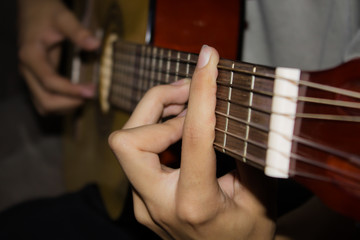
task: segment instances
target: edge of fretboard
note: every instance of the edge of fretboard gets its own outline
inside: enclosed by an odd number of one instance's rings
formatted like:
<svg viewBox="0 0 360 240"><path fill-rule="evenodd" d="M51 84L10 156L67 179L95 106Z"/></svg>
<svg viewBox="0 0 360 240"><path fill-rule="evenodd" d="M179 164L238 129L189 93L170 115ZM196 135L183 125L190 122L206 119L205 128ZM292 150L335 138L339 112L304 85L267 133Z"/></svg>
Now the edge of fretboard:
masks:
<svg viewBox="0 0 360 240"><path fill-rule="evenodd" d="M284 115L295 116L296 104L291 99L297 99L297 82L300 76L300 69L275 68L224 59L220 59L218 67L217 118L217 135L214 145L216 149L243 161L264 169L267 175L275 177L288 177L291 146L291 137L293 133L294 119ZM114 44L114 70L112 85L112 90L110 102L116 106L127 111L132 111L145 92L153 86L161 84L167 84L187 77L191 78L197 62L198 54L189 53L146 45L135 44L116 40ZM290 110L283 111L284 106ZM283 128L284 124L289 126Z"/></svg>

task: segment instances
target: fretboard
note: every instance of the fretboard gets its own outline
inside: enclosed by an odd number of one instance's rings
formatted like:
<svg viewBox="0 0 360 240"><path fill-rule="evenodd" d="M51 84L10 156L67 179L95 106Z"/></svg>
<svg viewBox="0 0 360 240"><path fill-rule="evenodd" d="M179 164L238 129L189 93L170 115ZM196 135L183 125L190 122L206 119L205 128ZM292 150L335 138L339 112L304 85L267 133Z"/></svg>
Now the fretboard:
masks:
<svg viewBox="0 0 360 240"><path fill-rule="evenodd" d="M218 65L216 118L216 138L213 146L218 150L238 159L263 169L265 165L265 161L267 145L272 98L274 69L267 67L221 59ZM151 46L133 44L117 41L114 45L114 52L112 81L110 91L110 104L127 111L132 111L148 89L159 84L167 84L185 78L191 78L194 72L198 56L197 54L180 52Z"/></svg>

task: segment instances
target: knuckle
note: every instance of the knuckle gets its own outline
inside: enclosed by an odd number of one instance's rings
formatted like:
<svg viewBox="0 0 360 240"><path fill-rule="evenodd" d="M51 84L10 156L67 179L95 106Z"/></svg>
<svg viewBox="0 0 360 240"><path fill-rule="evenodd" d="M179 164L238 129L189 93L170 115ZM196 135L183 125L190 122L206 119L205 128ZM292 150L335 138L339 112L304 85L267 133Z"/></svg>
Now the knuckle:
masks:
<svg viewBox="0 0 360 240"><path fill-rule="evenodd" d="M154 99L158 99L162 94L164 86L162 85L158 85L160 86L156 86L149 89L146 94L149 98Z"/></svg>
<svg viewBox="0 0 360 240"><path fill-rule="evenodd" d="M199 134L199 130L196 126L190 125L192 126L185 126L185 130L183 134L183 138L187 140L189 142L196 144L202 137L200 133Z"/></svg>
<svg viewBox="0 0 360 240"><path fill-rule="evenodd" d="M188 201L183 201L177 205L176 211L176 215L179 220L188 224L195 226L201 225L207 221L208 221L208 217L204 208L203 208L197 204L194 204Z"/></svg>
<svg viewBox="0 0 360 240"><path fill-rule="evenodd" d="M147 91L142 100L143 101L147 101L148 105L154 107L162 104L165 92L164 91L165 86L164 85L160 85L151 88Z"/></svg>
<svg viewBox="0 0 360 240"><path fill-rule="evenodd" d="M108 137L108 142L111 148L112 149L116 149L118 153L119 152L123 152L128 150L131 146L131 135L128 131L124 130L119 130L110 134L109 139Z"/></svg>
<svg viewBox="0 0 360 240"><path fill-rule="evenodd" d="M152 221L159 225L171 225L174 221L174 217L173 219L174 213L173 215L174 212L171 207L165 208L160 204L148 204L148 208Z"/></svg>
<svg viewBox="0 0 360 240"><path fill-rule="evenodd" d="M185 139L190 143L196 145L201 142L205 140L212 141L215 139L215 131L216 117L215 115L211 115L199 122L192 121L192 124L188 123L184 126L183 139Z"/></svg>

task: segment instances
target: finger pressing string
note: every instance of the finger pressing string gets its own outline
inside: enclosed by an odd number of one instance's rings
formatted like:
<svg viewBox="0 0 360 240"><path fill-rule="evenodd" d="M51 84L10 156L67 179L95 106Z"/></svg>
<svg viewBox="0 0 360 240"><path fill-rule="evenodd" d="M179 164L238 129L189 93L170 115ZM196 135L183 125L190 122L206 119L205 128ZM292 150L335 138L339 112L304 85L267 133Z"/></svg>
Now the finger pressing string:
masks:
<svg viewBox="0 0 360 240"><path fill-rule="evenodd" d="M204 46L200 53L199 58L191 84L189 100L187 113L185 121L183 139L182 149L181 172L179 186L179 190L182 196L199 196L202 191L217 188L216 173L216 159L213 147L213 143L215 135L214 129L215 125L216 87L217 69L219 58L217 51L210 47Z"/></svg>
<svg viewBox="0 0 360 240"><path fill-rule="evenodd" d="M149 198L154 195L154 192L150 190L152 185L161 184L163 169L162 169L158 154L162 152L181 138L184 118L179 117L169 120L165 123L152 125L147 125L130 129L123 130L112 133L109 138L109 144L116 156L134 188L145 197Z"/></svg>
<svg viewBox="0 0 360 240"><path fill-rule="evenodd" d="M148 91L143 98L138 104L129 120L125 125L124 128L131 128L143 125L157 123L161 117L170 113L174 114L178 114L182 109L188 98L190 81L187 78L178 83L180 84L172 85L163 85L155 87ZM165 109L170 106L170 109Z"/></svg>

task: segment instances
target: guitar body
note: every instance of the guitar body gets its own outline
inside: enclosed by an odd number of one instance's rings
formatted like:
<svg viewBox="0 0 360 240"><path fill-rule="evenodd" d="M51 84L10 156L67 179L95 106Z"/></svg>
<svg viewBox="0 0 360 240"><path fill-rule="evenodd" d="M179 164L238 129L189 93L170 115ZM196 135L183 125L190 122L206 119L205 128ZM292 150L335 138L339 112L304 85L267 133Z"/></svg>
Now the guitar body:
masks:
<svg viewBox="0 0 360 240"><path fill-rule="evenodd" d="M321 181L302 176L295 176L296 180L314 192L325 204L339 212L355 219L360 220L360 208L356 207L360 202L360 188L359 184L360 178L360 163L359 159L360 153L359 142L360 124L356 122L326 121L319 121L312 119L298 119L297 127L295 134L316 144L324 147L321 150L309 144L299 143L293 145L294 152L306 159L310 159L318 164L312 164L306 161L296 161L293 167L295 171L326 177L328 181ZM315 83L325 83L329 86L338 87L349 90L360 92L359 81L360 77L358 60L353 60L342 65L334 69L308 73L304 73L302 78ZM302 112L320 114L332 114L336 113L339 116L359 116L360 112L359 109L354 109L329 105L320 107L315 103L302 103L298 107ZM306 96L311 97L320 97L324 99L343 100L351 101L359 103L359 100L339 94L303 87L302 91L306 92ZM335 153L329 154L328 149L332 149Z"/></svg>
<svg viewBox="0 0 360 240"><path fill-rule="evenodd" d="M214 46L223 58L219 64L216 138L214 144L216 149L239 160L260 169L278 172L278 162L267 162L267 151L272 152L275 147L268 142L270 134L278 134L280 129L271 130L269 122L276 111L272 110L274 82L286 80L289 76L279 76L276 69L248 63L234 62L240 54L241 38L239 31L243 24L242 1L234 0L222 2L215 0L185 0L178 2L163 0L152 1L144 0L129 1L121 0L96 1L92 0L75 1L86 26L105 40L113 33L117 33L121 40L139 44L128 44L120 40L113 44L115 70L119 70L124 65L130 68L123 72L118 71L118 79L113 78L112 86L114 91L109 101L118 107L131 110L144 92L150 87L160 83L167 83L185 76L190 76L189 69L194 70L197 57L193 53L198 53L203 44ZM280 164L281 176L293 177L315 193L330 206L341 213L359 220L360 212L351 210L359 203L359 150L356 143L359 124L355 121L349 124L338 121L301 118L295 120L295 130L291 132L294 144L292 149L278 157L283 160L288 155L292 157L290 164ZM117 161L111 152L107 141L109 133L122 127L129 115L112 107L109 113L103 114L96 100L86 104L79 112L68 119L67 123L68 127L65 136L65 179L69 190L76 190L88 183L95 182L99 186L109 214L115 219L121 212L128 188L128 183ZM307 82L320 83L323 88L340 78L344 79L345 85L350 82L342 67L328 72L308 73L301 71L302 85L296 95L282 98L293 98L302 97L308 100L321 96L317 91L312 92L312 87L306 87ZM99 57L79 60L85 54L80 54L74 64L76 71L71 71L74 81L89 81L98 82L99 74ZM324 115L351 115L358 116L358 110L350 109L350 112L326 111L327 107L319 106L312 110L309 103L304 106L300 103L293 114L303 114L305 110L310 110L310 115L325 109ZM358 83L359 76L355 75L356 86L334 85L338 87L359 92ZM332 94L324 94L330 100L340 100L341 104L347 100ZM357 71L359 64L358 60L350 64L345 64L345 68L353 66L352 73ZM349 138L342 136L338 126L347 125L346 132ZM344 155L338 151L353 154L355 158ZM267 194L263 189L271 190L262 184L262 194ZM318 176L326 177L326 182L318 180ZM145 43L150 43L158 48L141 45ZM166 82L160 80L163 74L167 77ZM334 80L327 81L335 73ZM280 154L283 149L276 149ZM337 199L331 196L337 194ZM283 93L276 93L281 97Z"/></svg>
<svg viewBox="0 0 360 240"><path fill-rule="evenodd" d="M222 2L211 0L192 1L192 0L175 1L159 0L152 2L148 0L108 0L104 1L84 0L74 1L73 8L85 25L104 40L110 32L116 32L123 40L143 44L147 39L157 46L198 53L203 44L215 46L222 56L235 60L239 53L238 47L241 42L241 35L239 31L242 21L241 1L237 0ZM65 181L68 191L76 191L89 183L96 183L99 187L106 207L111 217L116 218L121 213L126 195L128 191L128 182L120 166L110 150L107 140L110 132L121 128L128 118L128 113L113 109L105 115L101 112L98 101L94 100L86 104L75 114L69 117L66 122L66 130L64 136L64 148L65 156L64 167ZM99 76L99 58L90 57L89 59L75 49L69 55L75 52L76 57L71 59L73 69L70 69L71 78L77 82L86 82L91 81L97 83ZM148 34L152 33L151 39Z"/></svg>

